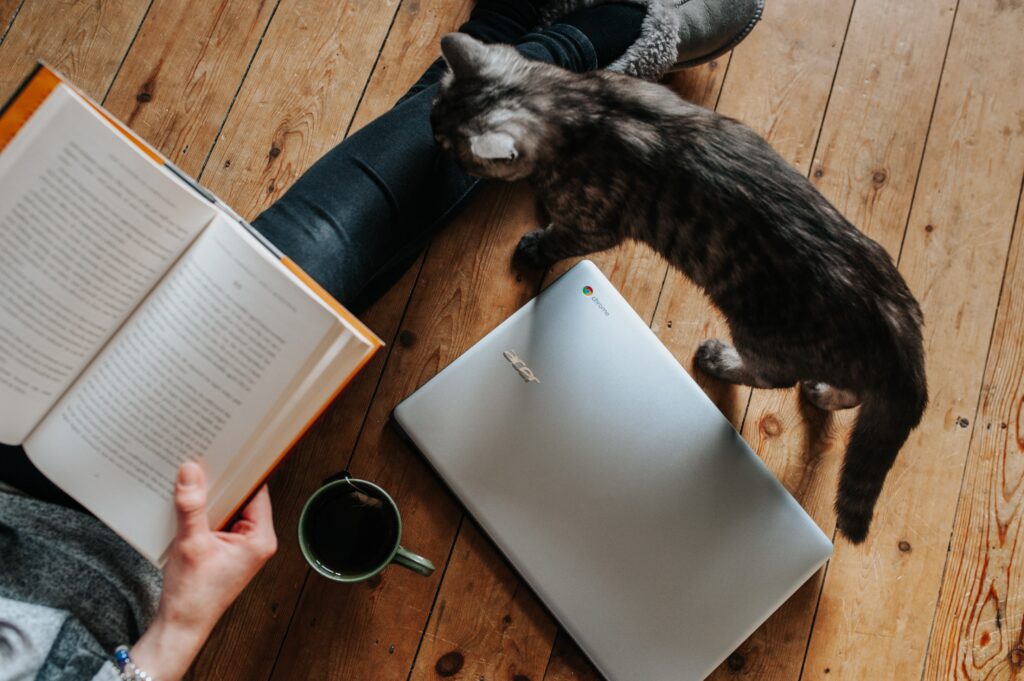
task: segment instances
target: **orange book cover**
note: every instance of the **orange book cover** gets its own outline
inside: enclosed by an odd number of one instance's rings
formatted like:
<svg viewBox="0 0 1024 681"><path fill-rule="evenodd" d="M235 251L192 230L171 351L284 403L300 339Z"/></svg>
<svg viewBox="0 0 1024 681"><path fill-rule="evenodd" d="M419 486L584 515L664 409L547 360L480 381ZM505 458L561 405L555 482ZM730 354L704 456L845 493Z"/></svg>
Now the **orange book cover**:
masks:
<svg viewBox="0 0 1024 681"><path fill-rule="evenodd" d="M154 163L164 167L207 199L236 217L230 209L174 166L170 161L119 121L101 106L79 90L58 72L41 61L15 92L0 112L0 153L4 149L22 127L58 86L64 85L72 90L109 123L128 141L134 144ZM258 490L296 444L341 392L383 345L383 341L317 283L292 260L284 256L246 223L238 218L255 239L278 257L283 265L313 294L319 298L354 330L369 342L371 349L307 423L303 424L291 442L227 516L215 524L221 528L228 524Z"/></svg>

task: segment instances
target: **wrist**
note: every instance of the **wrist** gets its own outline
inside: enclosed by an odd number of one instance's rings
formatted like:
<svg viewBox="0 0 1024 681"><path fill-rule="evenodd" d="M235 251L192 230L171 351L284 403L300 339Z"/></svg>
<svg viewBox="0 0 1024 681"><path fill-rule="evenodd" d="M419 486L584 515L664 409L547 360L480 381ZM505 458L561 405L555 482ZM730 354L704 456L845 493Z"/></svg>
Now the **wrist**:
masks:
<svg viewBox="0 0 1024 681"><path fill-rule="evenodd" d="M158 613L148 629L130 651L131 657L135 664L157 681L178 681L186 672L208 636L209 630L173 620Z"/></svg>

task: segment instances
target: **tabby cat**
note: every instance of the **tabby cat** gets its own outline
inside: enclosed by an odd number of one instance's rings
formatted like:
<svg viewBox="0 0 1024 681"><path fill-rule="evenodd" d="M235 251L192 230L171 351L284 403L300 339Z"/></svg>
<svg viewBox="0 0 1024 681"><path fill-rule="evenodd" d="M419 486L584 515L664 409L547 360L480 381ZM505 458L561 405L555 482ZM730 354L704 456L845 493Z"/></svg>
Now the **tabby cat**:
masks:
<svg viewBox="0 0 1024 681"><path fill-rule="evenodd" d="M702 288L726 318L734 344L715 339L703 341L696 354L696 366L721 380L761 388L784 388L800 383L804 397L823 410L837 410L862 405L845 457L836 502L838 529L855 544L865 540L885 478L908 435L919 423L927 402L920 308L885 250L850 224L811 184L747 126L681 99L665 87L606 72L579 74L523 58L511 46L485 45L463 34L450 34L441 41L448 68L432 112L435 139L473 176L511 180L528 178L550 218L548 227L528 232L518 244L515 257L530 265L543 268L558 260L606 249L630 238L647 243Z"/></svg>

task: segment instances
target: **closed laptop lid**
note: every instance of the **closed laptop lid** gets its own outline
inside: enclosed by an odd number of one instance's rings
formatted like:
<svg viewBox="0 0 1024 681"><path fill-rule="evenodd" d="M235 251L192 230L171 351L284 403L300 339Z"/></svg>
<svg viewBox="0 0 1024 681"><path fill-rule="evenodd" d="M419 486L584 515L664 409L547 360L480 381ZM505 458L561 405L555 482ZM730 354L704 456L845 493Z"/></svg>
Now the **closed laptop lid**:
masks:
<svg viewBox="0 0 1024 681"><path fill-rule="evenodd" d="M616 681L665 681L703 679L825 562L833 546L629 305L591 262L584 260L394 409L396 421L606 678Z"/></svg>

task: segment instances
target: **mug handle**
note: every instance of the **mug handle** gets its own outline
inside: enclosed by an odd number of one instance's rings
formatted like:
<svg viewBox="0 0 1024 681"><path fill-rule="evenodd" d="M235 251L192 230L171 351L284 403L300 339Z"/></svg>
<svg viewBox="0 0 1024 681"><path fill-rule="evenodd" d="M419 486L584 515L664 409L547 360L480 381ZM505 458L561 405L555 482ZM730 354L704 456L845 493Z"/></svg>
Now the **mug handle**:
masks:
<svg viewBox="0 0 1024 681"><path fill-rule="evenodd" d="M421 556L411 552L403 547L399 546L396 553L391 562L406 568L423 576L428 577L434 573L435 567L431 561Z"/></svg>

